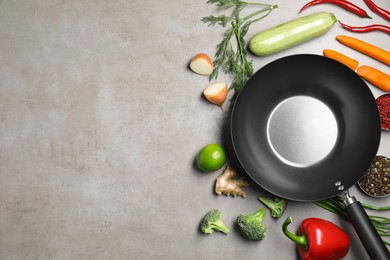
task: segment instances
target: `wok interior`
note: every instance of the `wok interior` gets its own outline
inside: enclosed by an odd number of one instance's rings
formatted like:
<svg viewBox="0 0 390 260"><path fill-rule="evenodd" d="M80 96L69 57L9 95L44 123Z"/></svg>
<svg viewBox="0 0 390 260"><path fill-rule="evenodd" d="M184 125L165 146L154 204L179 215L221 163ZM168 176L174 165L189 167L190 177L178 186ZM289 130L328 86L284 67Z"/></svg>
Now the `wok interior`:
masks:
<svg viewBox="0 0 390 260"><path fill-rule="evenodd" d="M267 126L267 135L268 143L276 156L283 162L295 167L307 167L324 159L332 150L336 143L338 132L338 127L336 119L331 109L325 104L319 100L313 97L300 95L291 97L278 104L272 111L268 119Z"/></svg>

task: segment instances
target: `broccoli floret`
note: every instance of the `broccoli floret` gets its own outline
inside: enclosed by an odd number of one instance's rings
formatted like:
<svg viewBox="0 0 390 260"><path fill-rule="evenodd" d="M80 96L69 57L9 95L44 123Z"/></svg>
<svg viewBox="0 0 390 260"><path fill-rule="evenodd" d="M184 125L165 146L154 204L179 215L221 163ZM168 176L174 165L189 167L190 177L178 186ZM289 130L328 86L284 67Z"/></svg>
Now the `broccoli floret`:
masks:
<svg viewBox="0 0 390 260"><path fill-rule="evenodd" d="M286 209L287 205L287 201L283 199L279 198L275 198L274 200L268 199L264 197L259 197L259 200L268 207L271 211L271 213L272 217L277 218L281 217Z"/></svg>
<svg viewBox="0 0 390 260"><path fill-rule="evenodd" d="M261 240L265 237L266 233L266 227L263 223L263 220L266 213L266 210L267 209L263 208L252 214L246 215L240 214L237 218L238 229L246 239L255 240Z"/></svg>
<svg viewBox="0 0 390 260"><path fill-rule="evenodd" d="M201 222L200 227L201 231L206 234L210 234L214 232L215 231L219 231L227 235L230 231L221 220L221 211L217 209L213 209L208 212L204 217Z"/></svg>

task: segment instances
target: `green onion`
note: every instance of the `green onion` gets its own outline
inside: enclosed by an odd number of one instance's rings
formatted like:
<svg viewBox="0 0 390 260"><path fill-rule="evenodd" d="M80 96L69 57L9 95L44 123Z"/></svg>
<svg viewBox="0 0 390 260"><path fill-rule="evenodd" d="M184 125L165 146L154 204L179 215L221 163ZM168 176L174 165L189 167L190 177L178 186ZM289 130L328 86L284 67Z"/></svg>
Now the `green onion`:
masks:
<svg viewBox="0 0 390 260"><path fill-rule="evenodd" d="M328 199L319 201L314 201L313 203L318 206L328 211L336 214L343 218L343 219L348 221L347 213L345 211L342 198L338 197L333 197ZM390 236L390 218L381 216L369 215L368 216L374 227L377 231L386 245L390 245L390 241L385 240L384 237ZM380 207L365 203L361 203L363 208L374 211L386 211L390 210L390 206Z"/></svg>

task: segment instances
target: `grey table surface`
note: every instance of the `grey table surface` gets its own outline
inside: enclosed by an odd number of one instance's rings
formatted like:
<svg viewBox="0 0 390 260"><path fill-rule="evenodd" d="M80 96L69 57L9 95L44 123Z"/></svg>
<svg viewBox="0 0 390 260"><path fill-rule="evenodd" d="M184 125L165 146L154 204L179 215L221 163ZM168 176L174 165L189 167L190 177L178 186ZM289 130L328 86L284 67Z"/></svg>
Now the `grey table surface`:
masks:
<svg viewBox="0 0 390 260"><path fill-rule="evenodd" d="M200 51L213 56L224 31L220 27L212 28L199 21L203 16L216 13L216 9L202 1L140 1L102 0L66 1L14 1L0 0L0 250L0 259L298 259L294 244L282 235L281 228L282 220L274 220L268 215L265 220L268 229L266 238L260 242L245 241L233 227L237 214L254 212L262 206L257 198L265 193L253 184L247 188L248 195L245 199L214 195L213 188L215 179L223 170L207 174L199 172L194 165L195 156L203 146L210 143L221 143L229 109L227 101L223 110L205 101L200 95L209 82L207 78L192 73L188 68L189 59ZM249 54L255 70L278 58L293 54L308 53L321 55L324 48L334 49L390 74L389 67L344 46L334 39L339 34L354 36L388 50L390 46L389 35L377 32L358 35L345 31L337 23L326 35L278 54L261 58ZM344 228L352 238L352 245L346 259L368 259L364 249L350 225L334 215L323 210L310 203L290 202L285 214L293 217L292 231L307 217L320 217L330 220ZM264 0L280 6L263 21L252 25L247 37L251 37L257 32L300 16L297 11L308 1ZM362 19L338 7L327 4L310 8L304 14L320 11L332 12L346 23L363 26L372 23L390 24L367 8L362 0L355 0L356 4L365 8L374 19ZM213 207L223 211L223 220L233 231L227 236L217 233L208 236L200 233L198 228L201 217ZM388 206L390 199L370 199L354 186L350 192L362 201ZM390 132L383 132L378 154L390 157ZM378 5L390 9L390 0L375 0ZM375 97L385 93L368 83ZM221 74L218 80L230 82L229 76Z"/></svg>

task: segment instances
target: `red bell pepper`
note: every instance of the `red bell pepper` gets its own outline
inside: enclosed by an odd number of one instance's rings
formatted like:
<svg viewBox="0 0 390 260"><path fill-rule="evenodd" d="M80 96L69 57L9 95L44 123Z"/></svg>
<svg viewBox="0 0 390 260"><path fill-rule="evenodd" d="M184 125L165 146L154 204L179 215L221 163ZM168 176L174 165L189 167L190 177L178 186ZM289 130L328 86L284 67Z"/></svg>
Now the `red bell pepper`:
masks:
<svg viewBox="0 0 390 260"><path fill-rule="evenodd" d="M282 228L285 235L297 244L299 254L303 260L334 260L342 258L347 255L350 245L350 238L341 228L331 222L322 219L314 218L308 218L302 221L301 225L296 235L288 231L287 227L292 221L291 217L288 217L283 224Z"/></svg>

